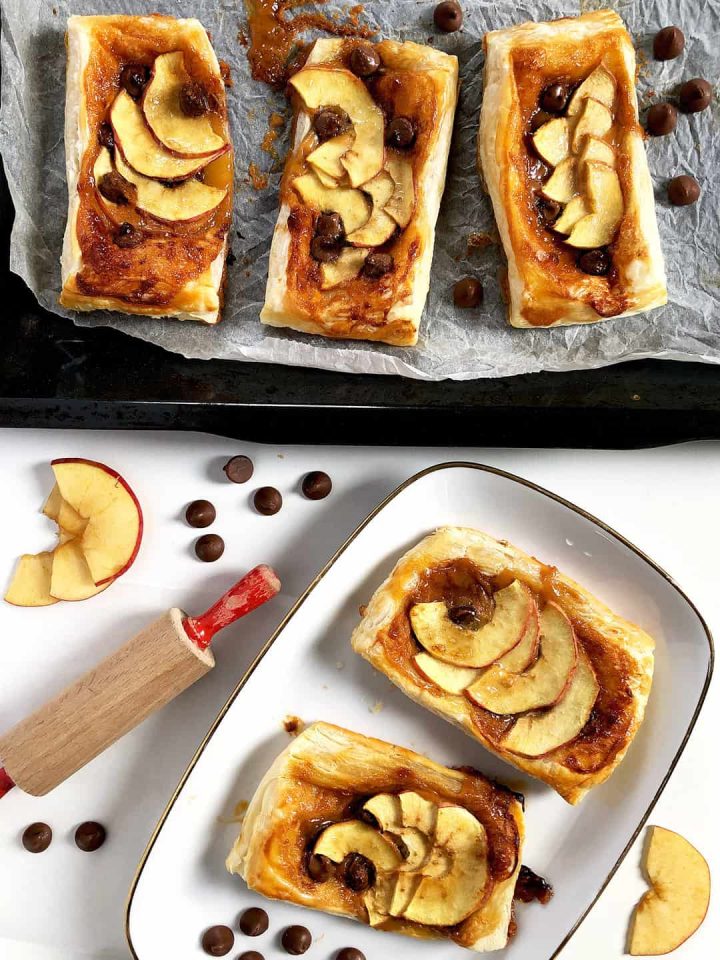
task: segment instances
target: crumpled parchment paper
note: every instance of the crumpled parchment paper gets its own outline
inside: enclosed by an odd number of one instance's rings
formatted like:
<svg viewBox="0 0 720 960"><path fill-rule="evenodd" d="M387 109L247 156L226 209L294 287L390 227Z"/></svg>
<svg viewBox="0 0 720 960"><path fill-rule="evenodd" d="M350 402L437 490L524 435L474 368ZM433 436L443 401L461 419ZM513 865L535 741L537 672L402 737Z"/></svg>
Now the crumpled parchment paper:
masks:
<svg viewBox="0 0 720 960"><path fill-rule="evenodd" d="M266 361L351 372L396 374L432 380L505 376L541 370L593 368L624 360L651 357L720 363L720 106L717 95L711 108L695 116L680 116L676 135L650 140L647 146L669 283L670 304L645 316L552 330L514 330L507 325L497 277L505 262L499 244L467 252L470 233L495 234L490 202L480 188L475 166L475 140L482 94L483 32L529 20L543 20L614 5L627 24L639 50L641 109L670 95L682 80L701 75L716 85L720 74L720 0L586 0L580 3L549 0L462 0L465 17L461 33L440 35L431 22L434 3L426 0L366 0L364 18L384 36L432 43L460 58L462 85L447 185L438 225L430 293L416 349L336 341L263 327L257 319L264 295L269 245L277 213L277 189L288 138L287 122L276 144L279 160L261 149L271 112L287 110L283 96L252 80L238 33L246 22L243 0L160 0L2 0L2 106L0 116L0 147L16 211L11 250L11 269L24 278L44 307L59 314L60 254L67 210L63 133L65 56L63 37L67 16L76 13L160 13L199 17L210 32L219 57L231 65L234 84L228 93L236 155L236 193L232 248L236 261L230 268L224 320L216 328L185 322L126 318L115 314L72 315L80 325L107 325L189 357ZM652 60L652 37L660 26L678 24L687 36L686 52L679 59L661 64ZM692 207L670 208L664 195L667 178L683 173L693 174L703 187L700 201ZM452 283L468 273L481 277L486 293L482 309L461 311L452 307ZM269 173L269 187L258 191L250 184L249 164Z"/></svg>

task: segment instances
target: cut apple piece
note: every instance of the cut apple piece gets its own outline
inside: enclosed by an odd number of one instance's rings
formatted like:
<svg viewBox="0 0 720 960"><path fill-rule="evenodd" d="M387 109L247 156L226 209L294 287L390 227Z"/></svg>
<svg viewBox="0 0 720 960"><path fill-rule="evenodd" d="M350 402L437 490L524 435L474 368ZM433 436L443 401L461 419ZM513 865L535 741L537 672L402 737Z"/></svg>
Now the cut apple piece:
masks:
<svg viewBox="0 0 720 960"><path fill-rule="evenodd" d="M415 666L421 674L446 692L453 694L460 694L478 677L479 673L478 669L456 666L439 660L427 653L420 653L414 659Z"/></svg>
<svg viewBox="0 0 720 960"><path fill-rule="evenodd" d="M586 99L591 98L604 105L611 110L615 99L616 81L610 72L601 64L591 72L575 91L569 103L567 111L568 116L574 116L582 111L583 103Z"/></svg>
<svg viewBox="0 0 720 960"><path fill-rule="evenodd" d="M552 229L558 233L569 234L577 222L590 213L590 209L584 197L580 195L574 197L568 202L560 216L552 225Z"/></svg>
<svg viewBox="0 0 720 960"><path fill-rule="evenodd" d="M519 717L502 742L502 746L514 753L529 757L540 757L575 739L588 722L600 688L588 656L579 647L577 666L571 682L559 701L548 710L541 712L531 712Z"/></svg>
<svg viewBox="0 0 720 960"><path fill-rule="evenodd" d="M348 242L355 246L369 247L382 245L390 238L397 228L396 221L382 209L389 201L395 189L395 184L389 173L383 170L375 177L363 185L362 190L370 195L373 205L373 212L367 223L361 228L353 232L348 232L347 237Z"/></svg>
<svg viewBox="0 0 720 960"><path fill-rule="evenodd" d="M33 555L24 555L20 557L12 580L4 598L10 604L22 607L37 607L53 605L58 601L50 592L51 573L53 562L53 554L48 551Z"/></svg>
<svg viewBox="0 0 720 960"><path fill-rule="evenodd" d="M555 169L542 188L542 195L565 205L578 193L576 171L576 159L571 156L563 160Z"/></svg>
<svg viewBox="0 0 720 960"><path fill-rule="evenodd" d="M577 662L577 643L571 623L557 605L549 602L540 615L540 655L535 664L528 670L520 674L512 673L496 665L490 667L466 690L466 695L481 707L494 713L502 715L518 714L553 705L560 699L572 678Z"/></svg>
<svg viewBox="0 0 720 960"><path fill-rule="evenodd" d="M348 70L323 66L309 66L301 70L290 79L290 84L298 93L309 110L316 110L324 106L338 106L347 113L351 121L355 135L354 143L341 159L341 164L348 174L351 186L357 187L366 183L378 174L383 167L384 155L384 117L382 111L373 99L364 83Z"/></svg>
<svg viewBox="0 0 720 960"><path fill-rule="evenodd" d="M414 792L407 791L399 794L403 825L415 828L429 836L434 835L437 819L437 805Z"/></svg>
<svg viewBox="0 0 720 960"><path fill-rule="evenodd" d="M364 901L368 914L368 922L371 926L376 927L387 921L388 917L392 912L392 905L397 883L397 875L388 873L381 873L376 876L375 884L365 894Z"/></svg>
<svg viewBox="0 0 720 960"><path fill-rule="evenodd" d="M596 100L588 99L584 101L584 108L580 114L572 136L572 147L574 152L578 153L583 145L583 141L590 136L599 139L603 138L611 128L613 120L610 110L603 104Z"/></svg>
<svg viewBox="0 0 720 960"><path fill-rule="evenodd" d="M317 856L325 856L336 863L340 863L349 853L359 853L373 863L377 870L390 871L397 870L402 864L402 858L394 844L387 840L375 829L359 820L352 820L335 823L329 826L320 834L313 851Z"/></svg>
<svg viewBox="0 0 720 960"><path fill-rule="evenodd" d="M624 212L624 202L619 178L616 171L605 164L590 160L584 167L586 188L590 205L593 212L577 221L567 241L571 246L590 249L604 246L612 242Z"/></svg>
<svg viewBox="0 0 720 960"><path fill-rule="evenodd" d="M343 248L337 260L321 264L321 289L325 290L332 289L347 281L354 279L361 273L366 259L370 251L366 248Z"/></svg>
<svg viewBox="0 0 720 960"><path fill-rule="evenodd" d="M180 95L183 87L191 79L185 68L184 54L180 51L158 55L155 60L151 78L146 88L142 101L142 109L148 126L157 139L169 150L189 157L205 157L215 153L224 147L226 141L214 131L209 115L191 117L184 113L180 104Z"/></svg>
<svg viewBox="0 0 720 960"><path fill-rule="evenodd" d="M534 663L537 658L540 646L539 614L536 603L534 607L527 622L523 636L519 643L496 661L496 666L505 670L517 673L521 673Z"/></svg>
<svg viewBox="0 0 720 960"><path fill-rule="evenodd" d="M87 599L105 590L112 581L108 581L96 586L78 540L71 540L55 549L53 556L50 590L51 594L59 600L72 601L79 601Z"/></svg>
<svg viewBox="0 0 720 960"><path fill-rule="evenodd" d="M492 618L488 623L476 630L461 627L450 619L447 606L443 601L417 604L410 609L410 620L413 631L420 645L429 653L438 659L459 666L479 668L489 665L511 649L522 639L528 619L536 604L528 588L516 580L495 594L495 610Z"/></svg>
<svg viewBox="0 0 720 960"><path fill-rule="evenodd" d="M579 156L579 162L580 166L589 161L597 161L614 168L616 164L616 157L614 148L604 140L594 136L588 136L586 139Z"/></svg>
<svg viewBox="0 0 720 960"><path fill-rule="evenodd" d="M340 185L340 182L334 178L328 175L318 168L314 167L313 169L315 174L322 185L330 189L334 189Z"/></svg>
<svg viewBox="0 0 720 960"><path fill-rule="evenodd" d="M370 218L371 208L368 198L362 191L347 187L326 188L313 172L299 176L293 180L293 186L308 206L321 212L330 211L340 214L347 234L351 233L366 224Z"/></svg>
<svg viewBox="0 0 720 960"><path fill-rule="evenodd" d="M408 908L422 880L422 875L413 875L406 873L399 873L397 877L390 906L390 914L396 917L402 916Z"/></svg>
<svg viewBox="0 0 720 960"><path fill-rule="evenodd" d="M406 228L411 219L414 210L415 200L414 175L412 161L407 157L392 152L387 155L386 167L394 183L394 189L392 195L384 207L385 212L391 216L402 230Z"/></svg>
<svg viewBox="0 0 720 960"><path fill-rule="evenodd" d="M405 856L403 864L399 869L404 872L411 872L416 870L426 861L431 849L431 840L414 826L403 825L401 804L398 796L390 794L379 794L367 801L363 808L374 816L383 831L398 836L403 843Z"/></svg>
<svg viewBox="0 0 720 960"><path fill-rule="evenodd" d="M402 815L400 803L398 796L391 794L379 794L369 799L362 808L371 814L378 822L383 831L396 831L402 827Z"/></svg>
<svg viewBox="0 0 720 960"><path fill-rule="evenodd" d="M629 954L636 956L654 956L667 954L683 944L700 926L707 915L710 899L711 882L708 864L698 850L679 834L658 826L652 826L645 848L643 867L650 889L638 903L632 921L629 939Z"/></svg>
<svg viewBox="0 0 720 960"><path fill-rule="evenodd" d="M138 174L126 163L118 151L115 158L115 166L118 173L137 188L136 207L156 218L168 222L190 221L206 215L218 207L227 195L227 190L209 186L193 178L171 187Z"/></svg>
<svg viewBox="0 0 720 960"><path fill-rule="evenodd" d="M351 129L324 142L307 156L307 161L315 170L317 174L323 173L335 180L341 180L345 174L345 170L340 161L354 143L355 137L355 131Z"/></svg>
<svg viewBox="0 0 720 960"><path fill-rule="evenodd" d="M55 484L42 509L42 513L57 524L64 533L73 536L78 536L82 534L87 524L87 520L80 515L61 495L59 487Z"/></svg>
<svg viewBox="0 0 720 960"><path fill-rule="evenodd" d="M555 167L570 155L571 124L566 117L560 117L548 121L537 129L533 136L533 144L536 151L542 159L550 165Z"/></svg>

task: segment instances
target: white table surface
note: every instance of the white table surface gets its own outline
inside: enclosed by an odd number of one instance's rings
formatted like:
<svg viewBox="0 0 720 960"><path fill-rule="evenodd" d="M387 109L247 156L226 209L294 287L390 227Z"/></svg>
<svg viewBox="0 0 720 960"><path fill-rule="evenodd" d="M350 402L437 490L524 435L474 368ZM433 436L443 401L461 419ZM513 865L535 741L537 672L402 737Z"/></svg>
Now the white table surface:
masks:
<svg viewBox="0 0 720 960"><path fill-rule="evenodd" d="M123 930L125 897L144 845L197 744L257 650L322 565L381 498L418 469L443 460L466 459L491 464L526 477L575 502L617 529L668 571L695 601L716 637L720 637L720 444L700 443L646 451L553 451L469 449L400 449L261 446L197 434L0 430L0 501L5 519L0 544L0 587L5 588L18 555L51 547L53 526L37 512L53 482L49 462L54 457L83 456L113 465L130 481L143 506L147 520L143 547L132 570L109 590L87 602L27 610L0 604L0 730L5 730L170 605L199 613L247 568L263 560L275 566L284 582L281 596L222 635L216 645L217 669L46 798L31 798L14 789L0 803L0 957L4 960L128 960ZM720 695L714 681L692 738L650 820L684 834L703 852L716 879L720 874L720 831L717 820ZM569 960L612 960L620 955L630 909L646 887L639 873L640 840L562 955ZM187 502L198 497L212 500L219 512L213 530L226 539L226 554L215 564L200 564L191 548L197 534L182 519ZM716 895L702 929L676 953L683 960L708 960L720 942L720 918ZM80 852L71 840L77 823L87 819L101 820L110 831L106 845L93 855ZM324 469L333 477L334 491L326 501L311 503L297 490L301 477L310 469ZM23 828L38 819L54 828L54 842L45 854L30 856L19 843ZM257 516L248 503L255 487L277 485L286 499L281 513L271 518ZM230 455L243 452L255 460L255 475L247 485L230 485L220 467ZM319 947L309 955L327 960Z"/></svg>

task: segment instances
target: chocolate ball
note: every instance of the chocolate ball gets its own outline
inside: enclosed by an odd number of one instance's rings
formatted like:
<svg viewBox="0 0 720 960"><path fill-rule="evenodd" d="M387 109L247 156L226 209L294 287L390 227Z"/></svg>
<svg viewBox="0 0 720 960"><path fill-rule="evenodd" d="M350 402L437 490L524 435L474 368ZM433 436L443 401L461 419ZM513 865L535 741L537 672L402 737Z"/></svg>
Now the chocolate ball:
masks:
<svg viewBox="0 0 720 960"><path fill-rule="evenodd" d="M324 212L319 215L315 225L315 235L339 244L345 233L343 221L341 215L335 212Z"/></svg>
<svg viewBox="0 0 720 960"><path fill-rule="evenodd" d="M350 119L347 113L343 109L338 106L323 107L315 116L313 121L313 125L318 138L322 141L332 138L341 134L347 130L350 126Z"/></svg>
<svg viewBox="0 0 720 960"><path fill-rule="evenodd" d="M123 206L128 204L136 192L136 187L128 182L124 177L116 171L112 171L103 175L97 183L98 190L102 196L110 202L117 205Z"/></svg>
<svg viewBox="0 0 720 960"><path fill-rule="evenodd" d="M483 288L481 282L477 279L473 277L467 277L460 280L454 285L453 292L453 301L456 307L463 309L474 308L480 305L483 299Z"/></svg>
<svg viewBox="0 0 720 960"><path fill-rule="evenodd" d="M540 99L540 105L543 110L553 114L558 114L562 113L567 105L569 94L569 88L566 84L556 83L547 87L542 91Z"/></svg>
<svg viewBox="0 0 720 960"><path fill-rule="evenodd" d="M646 125L647 131L653 136L664 136L670 134L675 130L677 123L677 110L671 103L659 103L652 106L648 112L647 116Z"/></svg>
<svg viewBox="0 0 720 960"><path fill-rule="evenodd" d="M52 840L52 830L48 824L41 822L35 822L27 827L22 835L22 842L23 846L28 852L35 853L44 852L49 846Z"/></svg>
<svg viewBox="0 0 720 960"><path fill-rule="evenodd" d="M668 26L663 28L655 35L653 43L653 52L656 60L663 61L674 59L681 55L685 46L685 37L682 31L676 26Z"/></svg>
<svg viewBox="0 0 720 960"><path fill-rule="evenodd" d="M204 562L215 562L223 555L225 547L224 540L218 534L206 534L199 538L195 544L195 551L197 558Z"/></svg>
<svg viewBox="0 0 720 960"><path fill-rule="evenodd" d="M216 925L207 929L202 935L201 944L204 951L209 955L215 957L225 956L233 947L235 938L233 932L228 926L222 925Z"/></svg>
<svg viewBox="0 0 720 960"><path fill-rule="evenodd" d="M269 516L277 514L283 506L283 499L281 494L276 488L269 486L259 488L255 493L253 500L256 511L265 516Z"/></svg>
<svg viewBox="0 0 720 960"><path fill-rule="evenodd" d="M362 892L370 888L375 883L376 872L373 863L367 858L361 854L357 853L351 853L345 859L343 863L343 878L346 885L355 892Z"/></svg>
<svg viewBox="0 0 720 960"><path fill-rule="evenodd" d="M299 955L303 954L308 950L312 943L312 937L308 929L303 926L298 925L294 925L285 929L282 935L281 941L286 952L292 955Z"/></svg>
<svg viewBox="0 0 720 960"><path fill-rule="evenodd" d="M394 258L389 254L377 252L371 252L365 260L363 273L367 276L374 279L380 278L394 269Z"/></svg>
<svg viewBox="0 0 720 960"><path fill-rule="evenodd" d="M314 500L319 500L323 499L329 495L332 489L332 481L328 474L322 471L312 471L303 478L302 485L302 492L307 499Z"/></svg>
<svg viewBox="0 0 720 960"><path fill-rule="evenodd" d="M209 113L213 105L211 96L203 84L191 80L182 85L179 95L179 103L181 111L187 116L193 118L197 118Z"/></svg>
<svg viewBox="0 0 720 960"><path fill-rule="evenodd" d="M245 483L252 477L254 470L254 466L252 461L249 457L242 455L232 457L223 468L226 475L227 479L234 483Z"/></svg>
<svg viewBox="0 0 720 960"><path fill-rule="evenodd" d="M699 184L693 177L686 175L681 175L670 180L668 184L668 198L671 204L675 206L684 206L694 204L699 198L701 191Z"/></svg>
<svg viewBox="0 0 720 960"><path fill-rule="evenodd" d="M477 611L472 604L459 604L449 608L448 614L449 619L454 623L465 628L471 628L479 625L479 619Z"/></svg>
<svg viewBox="0 0 720 960"><path fill-rule="evenodd" d="M97 822L91 821L87 821L80 824L77 828L75 834L75 842L79 849L85 852L93 852L99 849L104 843L106 839L106 831L103 825Z"/></svg>
<svg viewBox="0 0 720 960"><path fill-rule="evenodd" d="M433 18L435 26L440 30L447 33L454 32L461 28L463 21L463 12L459 2L456 0L444 0L434 8Z"/></svg>
<svg viewBox="0 0 720 960"><path fill-rule="evenodd" d="M349 65L352 72L359 77L366 78L376 73L380 66L381 62L379 54L373 45L369 43L362 43L354 47L350 55Z"/></svg>
<svg viewBox="0 0 720 960"><path fill-rule="evenodd" d="M120 74L120 84L132 98L138 99L141 95L150 78L150 71L148 67L142 64L132 63L123 67Z"/></svg>
<svg viewBox="0 0 720 960"><path fill-rule="evenodd" d="M311 240L310 247L310 252L312 257L319 262L324 263L328 263L336 261L339 257L340 253L340 247L337 240L322 236L316 236Z"/></svg>
<svg viewBox="0 0 720 960"><path fill-rule="evenodd" d="M246 910L242 913L239 919L239 927L242 933L250 937L256 937L261 935L267 931L269 924L269 918L267 913L264 909L254 907Z"/></svg>
<svg viewBox="0 0 720 960"><path fill-rule="evenodd" d="M185 516L187 522L191 527L198 528L204 528L212 524L216 518L216 511L214 505L208 500L201 499L191 502L187 507Z"/></svg>
<svg viewBox="0 0 720 960"><path fill-rule="evenodd" d="M348 947L340 950L336 956L336 960L366 960L365 956L358 948Z"/></svg>
<svg viewBox="0 0 720 960"><path fill-rule="evenodd" d="M388 124L386 132L386 143L394 148L405 149L409 147L414 143L416 135L415 129L411 119L404 117L396 117Z"/></svg>
<svg viewBox="0 0 720 960"><path fill-rule="evenodd" d="M114 235L114 241L117 246L124 249L131 249L141 244L144 238L143 233L128 222L122 222L119 226Z"/></svg>
<svg viewBox="0 0 720 960"><path fill-rule="evenodd" d="M113 151L115 147L114 134L111 124L107 122L103 122L100 126L98 132L98 140L101 145L111 151Z"/></svg>
<svg viewBox="0 0 720 960"><path fill-rule="evenodd" d="M713 90L709 82L701 78L694 78L685 82L681 87L679 93L680 107L686 113L696 113L705 110L711 103Z"/></svg>
<svg viewBox="0 0 720 960"><path fill-rule="evenodd" d="M239 955L238 960L264 960L263 955L256 951L246 951Z"/></svg>
<svg viewBox="0 0 720 960"><path fill-rule="evenodd" d="M585 274L596 276L604 276L610 271L611 265L611 259L609 253L603 249L593 249L583 252L578 259L578 266Z"/></svg>
<svg viewBox="0 0 720 960"><path fill-rule="evenodd" d="M335 875L337 868L335 863L325 856L310 853L307 857L306 862L306 871L312 880L318 883L324 883Z"/></svg>
<svg viewBox="0 0 720 960"><path fill-rule="evenodd" d="M556 201L541 197L537 205L540 216L545 225L551 225L559 216L562 209L562 205Z"/></svg>
<svg viewBox="0 0 720 960"><path fill-rule="evenodd" d="M530 126L531 132L535 132L540 127L554 118L554 116L545 110L539 109L531 118Z"/></svg>

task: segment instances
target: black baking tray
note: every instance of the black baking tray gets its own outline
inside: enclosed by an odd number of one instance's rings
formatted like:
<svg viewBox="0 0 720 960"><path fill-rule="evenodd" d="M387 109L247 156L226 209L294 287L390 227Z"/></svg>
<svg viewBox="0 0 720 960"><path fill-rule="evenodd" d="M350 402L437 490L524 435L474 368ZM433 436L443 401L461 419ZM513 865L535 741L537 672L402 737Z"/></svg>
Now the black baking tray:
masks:
<svg viewBox="0 0 720 960"><path fill-rule="evenodd" d="M9 240L13 211L4 174L0 165L0 290L3 318L2 348L0 352L0 426L84 428L199 430L247 440L278 443L631 448L720 436L720 367L702 364L654 361L632 362L598 370L539 374L460 382L427 382L398 377L348 374L275 365L217 360L189 360L108 328L83 328L41 309L21 279L9 272Z"/></svg>

